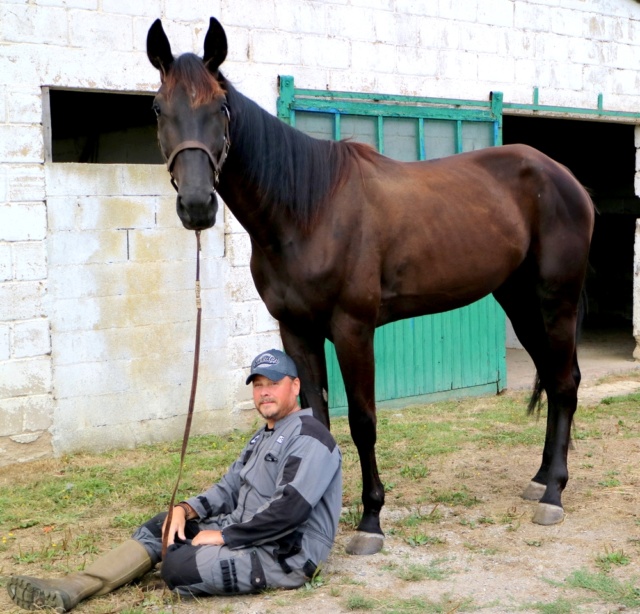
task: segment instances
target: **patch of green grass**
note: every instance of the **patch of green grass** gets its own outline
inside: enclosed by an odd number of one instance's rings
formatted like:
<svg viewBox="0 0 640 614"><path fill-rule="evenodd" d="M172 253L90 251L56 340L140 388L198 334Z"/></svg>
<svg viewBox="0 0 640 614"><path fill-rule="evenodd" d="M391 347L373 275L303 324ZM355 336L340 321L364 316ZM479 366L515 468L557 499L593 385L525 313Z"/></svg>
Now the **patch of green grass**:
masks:
<svg viewBox="0 0 640 614"><path fill-rule="evenodd" d="M366 611L375 609L377 605L374 600L359 594L355 594L348 597L345 603L346 608L351 611L357 611L364 610Z"/></svg>
<svg viewBox="0 0 640 614"><path fill-rule="evenodd" d="M577 610L575 608L571 602L562 598L560 598L555 601L547 603L538 602L524 606L527 609L531 609L541 613L542 614L571 614Z"/></svg>
<svg viewBox="0 0 640 614"><path fill-rule="evenodd" d="M428 565L420 564L412 564L402 567L397 567L393 572L396 577L408 582L417 582L425 580L441 580L448 576L453 572L441 566L449 560L445 557L441 557L432 560Z"/></svg>
<svg viewBox="0 0 640 614"><path fill-rule="evenodd" d="M482 502L479 499L467 491L466 487L463 487L458 490L454 490L442 491L433 495L432 500L437 503L441 503L446 505L453 506L472 507Z"/></svg>
<svg viewBox="0 0 640 614"><path fill-rule="evenodd" d="M628 608L640 608L640 588L630 581L626 582L622 582L605 573L592 573L586 570L580 570L573 573L566 579L565 584L573 588L580 588L594 593L602 600L614 604Z"/></svg>
<svg viewBox="0 0 640 614"><path fill-rule="evenodd" d="M596 557L596 565L605 572L609 572L614 566L626 566L632 561L624 552L623 550L618 550L612 551L607 549L604 553L600 554Z"/></svg>

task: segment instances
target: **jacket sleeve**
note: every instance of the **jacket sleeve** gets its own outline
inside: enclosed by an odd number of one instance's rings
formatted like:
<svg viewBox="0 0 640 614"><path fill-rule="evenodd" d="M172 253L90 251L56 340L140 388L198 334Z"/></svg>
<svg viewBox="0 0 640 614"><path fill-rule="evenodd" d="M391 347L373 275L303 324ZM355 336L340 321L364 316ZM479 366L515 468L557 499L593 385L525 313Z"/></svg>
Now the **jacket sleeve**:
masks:
<svg viewBox="0 0 640 614"><path fill-rule="evenodd" d="M248 521L227 526L222 531L225 544L230 548L235 549L277 540L300 527L308 518L341 468L341 453L335 441L327 429L312 416L303 417L300 434L292 440L288 446L278 474L276 489L272 497Z"/></svg>
<svg viewBox="0 0 640 614"><path fill-rule="evenodd" d="M221 514L229 514L236 508L241 484L240 473L250 455L249 451L252 444L251 441L243 450L238 459L232 464L227 472L218 482L205 492L196 496L185 500L198 514L200 519L204 519Z"/></svg>

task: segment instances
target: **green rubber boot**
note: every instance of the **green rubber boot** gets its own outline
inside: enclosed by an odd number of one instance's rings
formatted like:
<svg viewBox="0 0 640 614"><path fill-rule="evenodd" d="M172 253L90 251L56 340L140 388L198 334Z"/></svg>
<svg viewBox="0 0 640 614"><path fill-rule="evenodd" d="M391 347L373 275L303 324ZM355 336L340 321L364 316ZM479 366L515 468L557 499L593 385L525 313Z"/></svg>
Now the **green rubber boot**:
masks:
<svg viewBox="0 0 640 614"><path fill-rule="evenodd" d="M60 613L69 611L83 600L89 597L105 594L141 576L152 568L152 562L145 548L136 540L128 540L115 549L101 556L82 572L73 573L59 579L47 580L24 576L12 576L8 582L7 589L12 601L18 606L27 610L40 610L48 608Z"/></svg>

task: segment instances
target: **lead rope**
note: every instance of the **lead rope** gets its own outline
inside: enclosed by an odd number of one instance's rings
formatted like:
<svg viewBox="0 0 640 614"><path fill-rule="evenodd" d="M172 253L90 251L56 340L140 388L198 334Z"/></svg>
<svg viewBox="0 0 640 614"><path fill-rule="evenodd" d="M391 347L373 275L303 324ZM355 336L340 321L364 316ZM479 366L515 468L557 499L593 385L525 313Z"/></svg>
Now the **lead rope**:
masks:
<svg viewBox="0 0 640 614"><path fill-rule="evenodd" d="M201 303L200 280L200 253L201 249L200 238L200 231L196 231L197 250L196 265L196 274L195 289L197 314L194 359L191 392L190 397L187 418L184 431L178 475L171 498L165 525L166 529L163 533L162 542L162 558L164 559L167 549L169 532L168 530L171 525L175 500L183 469L184 461L191 427L197 386L199 363L200 343L201 321L201 316L202 308Z"/></svg>

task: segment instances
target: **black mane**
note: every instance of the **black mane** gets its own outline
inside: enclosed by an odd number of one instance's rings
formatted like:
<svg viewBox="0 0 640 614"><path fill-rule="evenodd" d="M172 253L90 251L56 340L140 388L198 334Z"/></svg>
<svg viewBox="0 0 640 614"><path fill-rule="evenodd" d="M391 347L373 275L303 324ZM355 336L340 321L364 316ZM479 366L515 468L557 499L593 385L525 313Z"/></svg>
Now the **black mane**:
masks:
<svg viewBox="0 0 640 614"><path fill-rule="evenodd" d="M363 157L371 158L377 154L372 148L358 143L322 140L313 138L287 125L261 108L234 88L221 74L219 79L226 93L231 115L231 155L239 158L247 179L257 190L260 199L257 204L261 209L284 210L304 229L310 229L319 210L325 201L332 196L346 178L352 162Z"/></svg>

